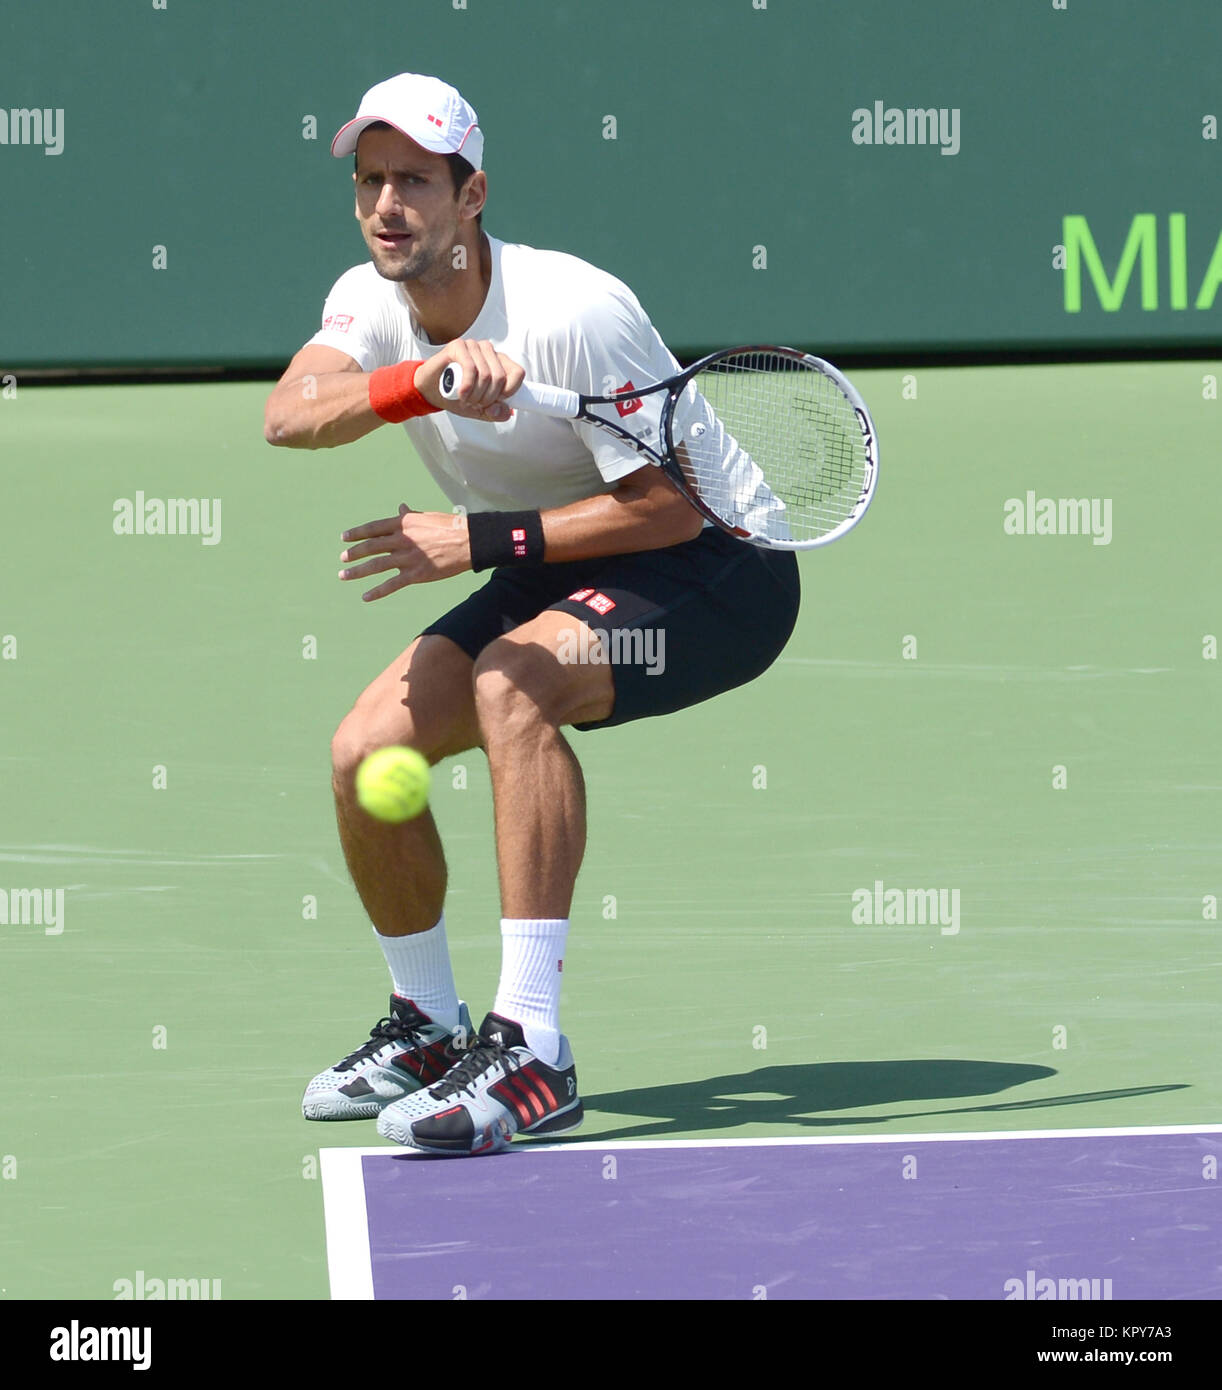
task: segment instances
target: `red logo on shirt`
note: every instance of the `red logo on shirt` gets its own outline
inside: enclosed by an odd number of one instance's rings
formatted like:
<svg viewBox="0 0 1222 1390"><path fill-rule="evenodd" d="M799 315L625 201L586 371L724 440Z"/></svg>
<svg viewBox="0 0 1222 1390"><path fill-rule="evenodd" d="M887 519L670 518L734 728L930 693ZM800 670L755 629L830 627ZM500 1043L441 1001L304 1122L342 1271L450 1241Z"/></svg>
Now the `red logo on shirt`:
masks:
<svg viewBox="0 0 1222 1390"><path fill-rule="evenodd" d="M642 408L643 402L640 397L627 401L615 401L615 407L618 414L622 418ZM634 391L635 387L629 379L620 387L616 389L616 393Z"/></svg>
<svg viewBox="0 0 1222 1390"><path fill-rule="evenodd" d="M526 539L526 531L522 528L512 528L511 533L515 557L525 557L527 552Z"/></svg>
<svg viewBox="0 0 1222 1390"><path fill-rule="evenodd" d="M323 329L329 329L339 332L347 332L353 321L353 316L348 314L334 314L326 317L323 323Z"/></svg>
<svg viewBox="0 0 1222 1390"><path fill-rule="evenodd" d="M587 605L603 616L617 606L615 601L601 592L586 600Z"/></svg>

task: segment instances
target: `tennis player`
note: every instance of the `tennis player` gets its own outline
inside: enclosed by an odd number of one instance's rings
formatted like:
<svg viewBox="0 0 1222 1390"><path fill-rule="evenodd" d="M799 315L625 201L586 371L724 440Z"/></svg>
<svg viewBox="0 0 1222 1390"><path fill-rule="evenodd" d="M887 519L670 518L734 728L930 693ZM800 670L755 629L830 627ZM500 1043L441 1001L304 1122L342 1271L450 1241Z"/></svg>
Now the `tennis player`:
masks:
<svg viewBox="0 0 1222 1390"><path fill-rule="evenodd" d="M794 555L757 549L708 526L657 469L597 426L513 411L505 403L525 377L595 394L648 384L679 369L634 295L615 278L572 256L500 241L481 230L487 187L477 115L455 89L432 77L403 73L371 88L331 144L335 157L355 156L356 215L371 259L340 276L324 305L321 330L296 354L266 403L265 435L273 445L314 449L347 444L388 423L398 425L455 509L450 513L399 511L343 533L341 580L379 579L365 600L473 570L488 580L420 633L359 696L333 738L333 782L341 847L393 979L390 1008L364 1044L308 1083L303 1114L321 1120L377 1117L379 1134L427 1152L470 1155L503 1149L515 1134L555 1135L578 1127L582 1114L572 1050L559 1025L559 1000L572 897L587 838L582 771L562 729L595 730L675 712L756 678L778 657L797 620L799 585ZM412 746L432 763L479 746L491 772L501 899L502 971L493 1007L475 1033L453 979L444 923L447 865L431 813L397 826L374 821L355 802L354 771L368 752L393 744ZM628 401L618 410L656 438L658 405ZM444 403L438 380L450 362L463 368L460 399Z"/></svg>

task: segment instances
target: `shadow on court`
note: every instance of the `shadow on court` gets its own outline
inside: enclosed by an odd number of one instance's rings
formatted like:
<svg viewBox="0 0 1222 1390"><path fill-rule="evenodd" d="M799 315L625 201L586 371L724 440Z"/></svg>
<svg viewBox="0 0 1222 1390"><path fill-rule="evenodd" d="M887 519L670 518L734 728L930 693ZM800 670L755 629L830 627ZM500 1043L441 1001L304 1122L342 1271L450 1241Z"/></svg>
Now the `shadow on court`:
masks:
<svg viewBox="0 0 1222 1390"><path fill-rule="evenodd" d="M587 1111L634 1116L634 1122L602 1131L601 1138L649 1137L759 1125L798 1126L820 1129L947 1115L1003 1112L1107 1101L1188 1088L1169 1084L936 1109L904 1110L906 1104L992 1095L1056 1075L1055 1069L1034 1065L951 1059L923 1059L898 1061L837 1062L776 1066L698 1081L584 1096ZM882 1114L826 1115L820 1112L895 1107ZM641 1116L656 1117L641 1124Z"/></svg>

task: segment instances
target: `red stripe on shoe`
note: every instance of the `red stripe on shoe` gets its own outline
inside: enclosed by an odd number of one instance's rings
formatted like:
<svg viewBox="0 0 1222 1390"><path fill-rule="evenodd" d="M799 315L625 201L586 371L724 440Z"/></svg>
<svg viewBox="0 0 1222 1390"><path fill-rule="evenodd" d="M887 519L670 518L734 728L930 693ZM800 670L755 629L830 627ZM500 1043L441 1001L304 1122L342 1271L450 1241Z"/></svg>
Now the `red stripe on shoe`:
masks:
<svg viewBox="0 0 1222 1390"><path fill-rule="evenodd" d="M448 1057L439 1056L433 1049L435 1045L401 1053L393 1059L393 1064L413 1077L424 1086L432 1086L449 1068L451 1062Z"/></svg>
<svg viewBox="0 0 1222 1390"><path fill-rule="evenodd" d="M530 1117L530 1121L541 1118L547 1113L545 1104L531 1084L534 1079L528 1074L520 1072L515 1072L512 1077L507 1079L512 1081L519 1092L524 1095L530 1106L535 1113Z"/></svg>
<svg viewBox="0 0 1222 1390"><path fill-rule="evenodd" d="M526 1125L533 1122L534 1118L527 1104L516 1092L510 1084L509 1077L490 1088L490 1093L508 1108L512 1109L522 1124Z"/></svg>
<svg viewBox="0 0 1222 1390"><path fill-rule="evenodd" d="M410 1052L405 1052L397 1055L392 1059L392 1064L420 1080L423 1069L422 1064L417 1054Z"/></svg>
<svg viewBox="0 0 1222 1390"><path fill-rule="evenodd" d="M422 1076L425 1072L429 1073L424 1078L428 1086L440 1079L449 1069L452 1064L452 1059L447 1055L426 1049L422 1066Z"/></svg>
<svg viewBox="0 0 1222 1390"><path fill-rule="evenodd" d="M428 1054L418 1051L401 1053L394 1060L395 1064L401 1069L407 1072L418 1081L423 1082L427 1081L428 1063Z"/></svg>
<svg viewBox="0 0 1222 1390"><path fill-rule="evenodd" d="M538 1073L532 1073L532 1079L545 1098L548 1106L552 1110L560 1110L560 1104L556 1096L543 1075Z"/></svg>
<svg viewBox="0 0 1222 1390"><path fill-rule="evenodd" d="M535 1093L543 1097L545 1108L555 1111L560 1109L560 1103L546 1078L546 1074L541 1069L528 1068L516 1074L525 1082L529 1082L535 1089Z"/></svg>

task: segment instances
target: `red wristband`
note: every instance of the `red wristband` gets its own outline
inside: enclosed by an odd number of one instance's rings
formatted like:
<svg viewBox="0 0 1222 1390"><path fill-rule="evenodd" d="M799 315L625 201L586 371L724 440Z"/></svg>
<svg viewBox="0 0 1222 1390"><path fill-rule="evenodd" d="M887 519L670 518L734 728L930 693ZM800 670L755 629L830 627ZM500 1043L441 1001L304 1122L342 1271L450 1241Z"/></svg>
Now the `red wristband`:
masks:
<svg viewBox="0 0 1222 1390"><path fill-rule="evenodd" d="M430 404L415 386L415 374L422 361L408 361L376 369L369 375L369 399L371 408L383 420L393 423L400 423L412 418L436 412L441 408Z"/></svg>

